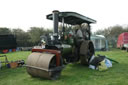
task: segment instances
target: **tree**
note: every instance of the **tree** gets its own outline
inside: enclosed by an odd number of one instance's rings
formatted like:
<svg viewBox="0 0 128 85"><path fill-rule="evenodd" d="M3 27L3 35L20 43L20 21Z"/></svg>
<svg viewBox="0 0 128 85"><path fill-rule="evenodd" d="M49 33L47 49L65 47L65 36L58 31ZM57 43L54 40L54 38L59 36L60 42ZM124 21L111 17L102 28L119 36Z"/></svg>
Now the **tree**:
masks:
<svg viewBox="0 0 128 85"><path fill-rule="evenodd" d="M30 37L29 41L34 45L38 45L38 44L40 41L40 36L44 34L45 34L45 32L44 28L35 27L31 27L29 31L28 29L28 33Z"/></svg>
<svg viewBox="0 0 128 85"><path fill-rule="evenodd" d="M26 46L27 47L31 45L31 43L29 41L30 37L27 32L23 31L24 30L17 28L19 29L13 29L12 32L16 38L17 44L18 47L22 47Z"/></svg>
<svg viewBox="0 0 128 85"><path fill-rule="evenodd" d="M3 27L5 28L0 28L0 35L4 35L11 34L11 30L9 28Z"/></svg>

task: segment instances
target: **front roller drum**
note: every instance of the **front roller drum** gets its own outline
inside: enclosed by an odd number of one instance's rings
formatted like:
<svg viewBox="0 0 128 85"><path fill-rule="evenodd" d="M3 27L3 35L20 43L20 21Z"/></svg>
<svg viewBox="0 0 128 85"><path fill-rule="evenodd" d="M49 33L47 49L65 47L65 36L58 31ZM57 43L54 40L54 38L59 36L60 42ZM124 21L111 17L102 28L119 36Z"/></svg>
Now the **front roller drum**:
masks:
<svg viewBox="0 0 128 85"><path fill-rule="evenodd" d="M56 66L56 59L55 54L46 53L42 53L34 52L32 53L28 56L28 58L26 64L28 74L29 74L34 77L38 77L50 79L54 80L58 78L60 76L62 68L62 66Z"/></svg>

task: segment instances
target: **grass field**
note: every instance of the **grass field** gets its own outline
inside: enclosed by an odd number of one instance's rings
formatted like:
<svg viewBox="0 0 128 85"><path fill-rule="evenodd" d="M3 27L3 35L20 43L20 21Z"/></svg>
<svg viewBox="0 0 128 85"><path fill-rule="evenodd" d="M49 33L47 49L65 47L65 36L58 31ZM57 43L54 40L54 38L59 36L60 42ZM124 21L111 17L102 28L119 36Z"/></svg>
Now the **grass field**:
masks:
<svg viewBox="0 0 128 85"><path fill-rule="evenodd" d="M57 80L49 80L37 78L34 78L27 74L26 69L25 67L21 67L14 69L9 69L5 67L2 67L4 68L0 70L0 85L128 85L128 52L119 50L120 49L115 49L117 50L114 50L106 52L96 52L96 54L100 54L108 56L110 58L115 60L119 62L117 65L117 63L113 63L113 67L106 71L102 72L96 71L97 70L92 70L87 67L80 65L80 63L68 64L64 70L62 72L61 77ZM27 56L31 53L30 52L26 52L22 51L24 52L19 52L9 53L7 54L8 58L10 61L14 61L20 59L26 60Z"/></svg>

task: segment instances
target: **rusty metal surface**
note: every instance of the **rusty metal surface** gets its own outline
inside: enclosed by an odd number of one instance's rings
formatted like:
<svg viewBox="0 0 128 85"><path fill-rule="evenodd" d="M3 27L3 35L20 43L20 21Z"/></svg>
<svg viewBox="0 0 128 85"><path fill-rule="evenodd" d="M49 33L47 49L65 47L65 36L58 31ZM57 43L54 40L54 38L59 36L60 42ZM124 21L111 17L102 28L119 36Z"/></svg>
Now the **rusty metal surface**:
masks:
<svg viewBox="0 0 128 85"><path fill-rule="evenodd" d="M56 66L60 66L60 61L61 63L60 59L60 55L61 57L60 51L56 50L46 49L32 49L32 52L36 52L47 53L55 54L56 58Z"/></svg>
<svg viewBox="0 0 128 85"><path fill-rule="evenodd" d="M27 71L30 75L39 77L43 77L46 78L51 79L51 72L47 71L49 70L49 66L51 59L56 55L47 53L41 53L33 52L33 53L29 55L26 63L28 66L27 67ZM39 68L41 69L38 69Z"/></svg>

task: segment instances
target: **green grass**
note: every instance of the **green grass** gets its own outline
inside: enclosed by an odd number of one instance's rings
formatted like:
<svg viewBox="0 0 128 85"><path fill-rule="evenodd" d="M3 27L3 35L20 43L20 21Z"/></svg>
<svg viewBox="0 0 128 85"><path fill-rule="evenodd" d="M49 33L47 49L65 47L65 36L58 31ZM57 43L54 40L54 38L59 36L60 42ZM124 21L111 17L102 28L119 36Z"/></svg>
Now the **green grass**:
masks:
<svg viewBox="0 0 128 85"><path fill-rule="evenodd" d="M110 58L115 60L119 62L118 64L114 63L113 62L113 67L107 70L108 71L101 72L96 70L92 70L87 67L80 65L80 63L68 64L64 70L62 71L61 76L58 80L51 80L36 78L34 78L27 74L26 69L25 67L21 67L14 69L9 69L5 67L1 70L0 71L0 85L128 85L128 52L124 51L122 51L118 49L119 50L115 50L104 52L96 52L96 54L100 54L108 56ZM9 60L13 61L17 60L22 59L26 60L27 56L31 53L29 52L15 52L13 53L8 53L7 55Z"/></svg>

